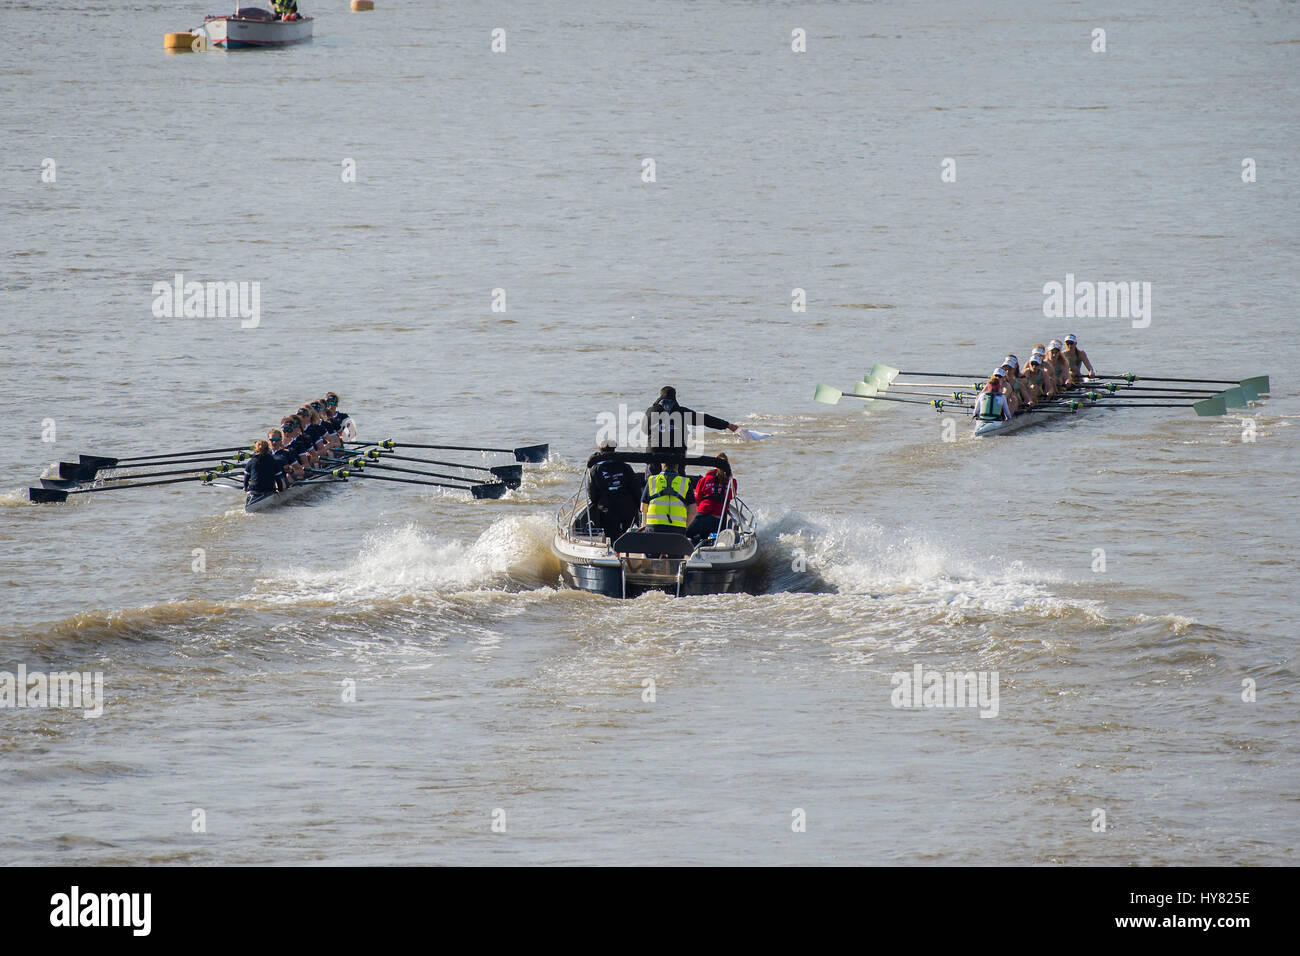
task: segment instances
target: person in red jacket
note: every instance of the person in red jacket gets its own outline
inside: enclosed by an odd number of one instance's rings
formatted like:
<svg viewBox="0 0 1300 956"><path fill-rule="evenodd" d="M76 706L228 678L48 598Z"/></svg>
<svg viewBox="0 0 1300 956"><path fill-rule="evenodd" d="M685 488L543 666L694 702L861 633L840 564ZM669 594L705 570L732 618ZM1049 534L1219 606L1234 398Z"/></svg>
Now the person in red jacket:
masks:
<svg viewBox="0 0 1300 956"><path fill-rule="evenodd" d="M729 508L737 493L737 482L731 474L729 462L725 453L720 453L716 456L726 464L726 470L714 467L699 479L695 487L696 515L687 530L688 536L697 543L719 532L723 525L724 507Z"/></svg>

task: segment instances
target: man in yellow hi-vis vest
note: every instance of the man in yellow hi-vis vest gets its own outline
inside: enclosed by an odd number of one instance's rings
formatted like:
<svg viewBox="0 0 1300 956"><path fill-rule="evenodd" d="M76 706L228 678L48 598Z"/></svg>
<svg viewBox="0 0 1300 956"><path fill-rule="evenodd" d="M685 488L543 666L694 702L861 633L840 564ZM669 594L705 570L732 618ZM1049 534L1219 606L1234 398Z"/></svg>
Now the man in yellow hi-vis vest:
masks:
<svg viewBox="0 0 1300 956"><path fill-rule="evenodd" d="M641 499L641 508L647 531L678 533L685 534L691 515L694 498L690 480L680 473L679 466L669 462L659 471L648 476L646 486Z"/></svg>

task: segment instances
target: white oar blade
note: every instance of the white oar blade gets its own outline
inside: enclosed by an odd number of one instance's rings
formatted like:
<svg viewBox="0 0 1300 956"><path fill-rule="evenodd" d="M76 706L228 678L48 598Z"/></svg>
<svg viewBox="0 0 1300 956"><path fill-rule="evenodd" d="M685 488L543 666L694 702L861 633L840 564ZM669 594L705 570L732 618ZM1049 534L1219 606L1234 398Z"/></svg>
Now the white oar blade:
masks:
<svg viewBox="0 0 1300 956"><path fill-rule="evenodd" d="M1191 405L1198 416L1218 416L1225 415L1227 411L1226 401L1222 395L1215 395L1217 396L1197 402Z"/></svg>
<svg viewBox="0 0 1300 956"><path fill-rule="evenodd" d="M878 363L873 365L871 369L865 378L866 381L876 383L883 387L887 387L900 374L900 370Z"/></svg>
<svg viewBox="0 0 1300 956"><path fill-rule="evenodd" d="M737 433L743 441L761 441L771 437L771 433L764 433L745 428L740 428Z"/></svg>
<svg viewBox="0 0 1300 956"><path fill-rule="evenodd" d="M821 403L832 405L836 405L844 393L840 390L820 383L816 388L814 400Z"/></svg>
<svg viewBox="0 0 1300 956"><path fill-rule="evenodd" d="M1263 375L1240 380L1239 385L1250 389L1259 394L1270 393L1269 375Z"/></svg>

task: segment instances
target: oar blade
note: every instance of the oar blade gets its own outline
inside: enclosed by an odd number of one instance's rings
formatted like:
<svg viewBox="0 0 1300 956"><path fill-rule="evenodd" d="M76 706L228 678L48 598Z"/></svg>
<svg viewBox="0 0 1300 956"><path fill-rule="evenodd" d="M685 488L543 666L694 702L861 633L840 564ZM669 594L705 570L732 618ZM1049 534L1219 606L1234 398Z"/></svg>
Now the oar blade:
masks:
<svg viewBox="0 0 1300 956"><path fill-rule="evenodd" d="M1247 405L1247 400L1240 385L1235 387L1229 388L1220 393L1227 407L1232 408L1243 407Z"/></svg>
<svg viewBox="0 0 1300 956"><path fill-rule="evenodd" d="M1243 385L1237 387L1239 387L1247 403L1253 403L1259 401L1259 394L1250 387Z"/></svg>
<svg viewBox="0 0 1300 956"><path fill-rule="evenodd" d="M1259 394L1265 394L1270 392L1270 384L1268 375L1263 375L1240 380L1239 385L1243 387L1248 388Z"/></svg>
<svg viewBox="0 0 1300 956"><path fill-rule="evenodd" d="M1198 416L1206 417L1211 416L1221 416L1226 414L1227 410L1227 405L1223 395L1217 395L1213 397L1194 403L1192 407Z"/></svg>
<svg viewBox="0 0 1300 956"><path fill-rule="evenodd" d="M538 463L545 462L549 455L549 444L541 444L537 445L521 447L514 449L515 460L519 462Z"/></svg>
<svg viewBox="0 0 1300 956"><path fill-rule="evenodd" d="M44 488L29 488L29 500L36 503L61 503L66 501L68 496L68 492L56 489Z"/></svg>
<svg viewBox="0 0 1300 956"><path fill-rule="evenodd" d="M93 466L88 466L78 463L59 461L57 465L58 476L62 479L76 481L88 481L93 480L98 469Z"/></svg>
<svg viewBox="0 0 1300 956"><path fill-rule="evenodd" d="M513 487L518 488L521 482L523 469L521 465L517 465L496 466L490 467L489 471L504 482L508 484L513 483Z"/></svg>
<svg viewBox="0 0 1300 956"><path fill-rule="evenodd" d="M471 486L470 490L474 499L498 499L502 497L507 490L507 486L503 483L487 483Z"/></svg>
<svg viewBox="0 0 1300 956"><path fill-rule="evenodd" d="M883 387L867 381L854 382L854 395L862 397L868 397L875 396Z"/></svg>
<svg viewBox="0 0 1300 956"><path fill-rule="evenodd" d="M888 386L900 374L900 370L882 364L876 363L872 367L865 379L869 382L874 382L884 386Z"/></svg>
<svg viewBox="0 0 1300 956"><path fill-rule="evenodd" d="M841 390L822 384L817 384L814 396L814 400L820 403L831 405L836 405L844 394Z"/></svg>
<svg viewBox="0 0 1300 956"><path fill-rule="evenodd" d="M79 454L79 461L80 465L98 470L110 469L116 467L119 461L117 458Z"/></svg>

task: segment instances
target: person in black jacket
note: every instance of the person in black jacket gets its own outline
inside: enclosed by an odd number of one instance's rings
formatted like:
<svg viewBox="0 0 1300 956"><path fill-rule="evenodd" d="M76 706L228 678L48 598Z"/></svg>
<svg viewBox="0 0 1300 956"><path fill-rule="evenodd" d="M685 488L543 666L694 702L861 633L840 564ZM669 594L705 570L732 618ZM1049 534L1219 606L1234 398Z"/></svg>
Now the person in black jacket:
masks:
<svg viewBox="0 0 1300 956"><path fill-rule="evenodd" d="M627 462L615 460L610 456L617 446L614 441L606 440L601 443L597 453L588 460L588 482L589 514L592 523L603 529L607 538L612 542L620 536L635 522L642 488L642 478Z"/></svg>
<svg viewBox="0 0 1300 956"><path fill-rule="evenodd" d="M720 430L738 431L740 426L706 413L699 413L677 403L675 387L665 386L661 389L658 400L647 409L643 418L643 429L647 437L648 451L676 457L686 455L688 437L687 426L697 425Z"/></svg>
<svg viewBox="0 0 1300 956"><path fill-rule="evenodd" d="M282 466L271 453L269 443L265 440L258 440L254 447L254 455L245 466L244 479L244 490L251 495L262 495L274 493L283 489Z"/></svg>

